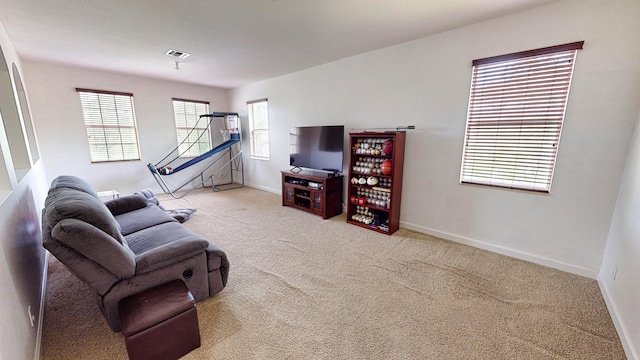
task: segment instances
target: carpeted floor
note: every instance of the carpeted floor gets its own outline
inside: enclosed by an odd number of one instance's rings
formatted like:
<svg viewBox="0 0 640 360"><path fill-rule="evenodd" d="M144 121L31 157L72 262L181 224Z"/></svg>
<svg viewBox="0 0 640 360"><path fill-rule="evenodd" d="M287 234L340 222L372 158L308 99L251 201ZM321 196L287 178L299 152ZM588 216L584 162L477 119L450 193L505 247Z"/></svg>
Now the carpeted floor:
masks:
<svg viewBox="0 0 640 360"><path fill-rule="evenodd" d="M165 208L195 207L197 211L185 225L225 250L232 264L228 284L221 293L197 304L202 346L187 355L184 359L626 359L596 281L402 229L390 237L345 223L345 214L328 220L302 211L282 206L278 195L246 187L223 192L197 191L179 201L157 195ZM43 359L127 359L122 334L111 332L95 303L92 291L74 277L55 259L50 260L44 320Z"/></svg>

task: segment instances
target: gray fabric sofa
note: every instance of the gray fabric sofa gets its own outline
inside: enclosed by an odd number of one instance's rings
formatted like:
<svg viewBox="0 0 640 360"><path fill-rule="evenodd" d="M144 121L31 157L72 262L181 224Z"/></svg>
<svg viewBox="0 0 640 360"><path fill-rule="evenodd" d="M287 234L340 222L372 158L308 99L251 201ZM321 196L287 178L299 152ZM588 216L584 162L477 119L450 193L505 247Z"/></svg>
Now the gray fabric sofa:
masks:
<svg viewBox="0 0 640 360"><path fill-rule="evenodd" d="M78 176L58 176L52 183L45 201L42 220L44 247L73 273L95 291L98 305L112 330L120 331L118 304L121 299L175 279L183 280L197 301L213 296L225 287L228 275L229 265L225 252L192 232L141 193L121 197L103 203L89 184Z"/></svg>

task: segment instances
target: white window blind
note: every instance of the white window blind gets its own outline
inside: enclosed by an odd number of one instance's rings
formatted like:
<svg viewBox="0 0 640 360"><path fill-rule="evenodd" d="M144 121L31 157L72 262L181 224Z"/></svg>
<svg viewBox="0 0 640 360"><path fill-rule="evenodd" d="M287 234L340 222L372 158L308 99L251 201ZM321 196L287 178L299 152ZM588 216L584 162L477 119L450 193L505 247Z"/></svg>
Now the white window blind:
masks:
<svg viewBox="0 0 640 360"><path fill-rule="evenodd" d="M139 160L140 158L133 100L133 94L76 88L80 98L92 162L120 161L125 160Z"/></svg>
<svg viewBox="0 0 640 360"><path fill-rule="evenodd" d="M250 149L252 158L267 160L269 159L269 141L268 106L267 99L261 99L259 100L251 101L247 102L248 108L248 116L250 128Z"/></svg>
<svg viewBox="0 0 640 360"><path fill-rule="evenodd" d="M179 153L181 157L195 157L211 149L211 136L208 124L210 118L200 118L200 115L209 114L209 102L179 99L174 98L173 102L174 116L176 127L177 140L179 145Z"/></svg>
<svg viewBox="0 0 640 360"><path fill-rule="evenodd" d="M474 61L460 182L544 192L550 191L558 147L577 50L582 48L583 42L562 45Z"/></svg>

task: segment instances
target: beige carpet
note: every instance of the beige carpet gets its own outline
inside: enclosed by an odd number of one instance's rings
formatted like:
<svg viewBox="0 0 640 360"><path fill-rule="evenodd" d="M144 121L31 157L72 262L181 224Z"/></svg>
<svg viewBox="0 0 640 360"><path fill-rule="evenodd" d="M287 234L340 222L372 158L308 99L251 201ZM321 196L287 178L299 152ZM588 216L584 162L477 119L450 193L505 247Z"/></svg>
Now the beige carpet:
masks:
<svg viewBox="0 0 640 360"><path fill-rule="evenodd" d="M625 359L624 353L596 282L592 280L402 229L391 237L346 224L344 214L326 221L317 216L281 205L281 196L246 187L223 192L198 191L179 201L158 195L165 208L195 207L199 209L185 225L225 250L232 264L228 284L221 293L197 304L203 346L187 355L184 359ZM50 263L44 322L43 359L126 359L124 340L120 334L111 332L95 304L92 291L74 277L53 258Z"/></svg>

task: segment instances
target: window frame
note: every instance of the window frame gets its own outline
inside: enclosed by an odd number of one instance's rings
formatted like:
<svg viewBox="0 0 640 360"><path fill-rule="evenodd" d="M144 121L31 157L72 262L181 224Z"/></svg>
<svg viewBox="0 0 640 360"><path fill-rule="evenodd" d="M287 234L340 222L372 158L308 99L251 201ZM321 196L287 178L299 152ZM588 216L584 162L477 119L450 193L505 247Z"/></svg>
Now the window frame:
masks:
<svg viewBox="0 0 640 360"><path fill-rule="evenodd" d="M104 163L124 161L137 161L141 160L136 116L134 102L132 93L80 88L76 88L80 100L83 119L90 153L91 163ZM91 138L94 134L91 129L102 129L103 141L93 142ZM90 96L96 96L97 108L86 102ZM94 150L99 146L104 146L104 155ZM121 156L117 156L118 152L109 151L113 147L121 149ZM111 136L117 133L118 141L108 141ZM105 108L111 99L113 103L113 108ZM133 140L128 143L122 139L127 136ZM118 131L109 135L106 133L109 129ZM135 147L135 152L130 150L131 146ZM123 132L128 128L132 133ZM126 108L119 108L118 105L124 105ZM108 124L114 120L116 124ZM99 122L98 118L97 113L99 113Z"/></svg>
<svg viewBox="0 0 640 360"><path fill-rule="evenodd" d="M247 101L247 107L250 136L250 156L252 159L263 160L270 160L270 155L269 148L270 144L269 137L269 127L268 122L269 122L268 99L266 98ZM254 104L266 103L266 127L256 128L254 118L255 114L254 109ZM262 154L257 154L257 148L266 149L266 155ZM266 136L266 141L258 140L265 138Z"/></svg>
<svg viewBox="0 0 640 360"><path fill-rule="evenodd" d="M195 100L178 98L172 98L172 103L174 119L179 156L181 158L191 158L196 157L211 149L212 138L211 137L211 130L209 126L207 118L200 118L200 115L209 114L210 104L208 101ZM192 120L194 121L193 126L189 127L189 122L187 119L184 127L179 126L176 109L176 102L182 103L183 107L189 104L194 106L194 112L195 116ZM190 143L188 137L193 129L198 129L198 135L203 129L207 132L206 136L207 142L205 148L205 150L197 153L191 151L194 146L192 141ZM197 114L197 104L201 104L205 105L204 114ZM187 137L180 139L180 130L183 130L187 132ZM200 126L196 128L200 121L206 121L204 127ZM184 114L185 118L189 115L185 110ZM197 140L199 140L203 137L199 135ZM186 149L182 148L185 143ZM197 142L203 143L201 140ZM199 147L195 146L197 150Z"/></svg>
<svg viewBox="0 0 640 360"><path fill-rule="evenodd" d="M550 193L556 161L561 132L563 127L577 53L583 47L584 41L475 60L473 62L471 83L460 174L460 183L545 193Z"/></svg>

